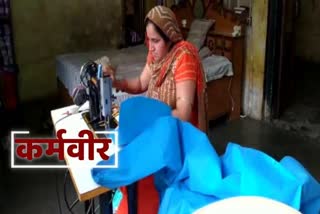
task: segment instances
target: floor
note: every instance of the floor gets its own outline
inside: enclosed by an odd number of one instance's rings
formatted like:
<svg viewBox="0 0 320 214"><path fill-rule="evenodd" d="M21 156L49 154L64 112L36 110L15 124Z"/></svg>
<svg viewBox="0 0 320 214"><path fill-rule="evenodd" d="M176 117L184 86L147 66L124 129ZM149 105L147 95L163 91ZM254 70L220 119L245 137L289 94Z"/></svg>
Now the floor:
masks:
<svg viewBox="0 0 320 214"><path fill-rule="evenodd" d="M292 102L284 112L278 120L274 120L273 123L275 126L298 133L300 135L313 139L318 142L320 142L320 87L319 83L320 75L320 64L305 62L297 60L299 63L294 64L298 71L305 71L296 74L296 82L294 94Z"/></svg>
<svg viewBox="0 0 320 214"><path fill-rule="evenodd" d="M295 132L274 126L270 123L245 118L227 123L223 122L216 124L211 124L209 137L214 147L220 155L223 153L228 142L234 142L244 146L258 149L268 154L278 160L287 155L293 156L305 166L312 174L316 179L320 181L320 144L313 139L300 136ZM59 214L69 213L64 200L64 192L65 170L13 170L8 167L7 159L2 154L1 158L0 179L0 214L23 213L28 214L34 213ZM43 101L23 106L23 110L19 114L19 120L10 122L14 128L19 129L25 128L38 135L47 136L53 133L50 124L50 110L59 106L48 105ZM70 203L76 199L76 195L69 177L67 176L66 183L67 201ZM73 208L73 213L84 213L84 203L79 203ZM2 143L5 143L6 139L2 139Z"/></svg>

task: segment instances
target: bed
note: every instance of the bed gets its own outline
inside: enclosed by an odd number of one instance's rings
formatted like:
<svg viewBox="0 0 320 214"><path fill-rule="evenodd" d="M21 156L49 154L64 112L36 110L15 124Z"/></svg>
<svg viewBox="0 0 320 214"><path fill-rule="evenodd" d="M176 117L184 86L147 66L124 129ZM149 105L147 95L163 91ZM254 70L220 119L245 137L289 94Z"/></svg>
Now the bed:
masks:
<svg viewBox="0 0 320 214"><path fill-rule="evenodd" d="M175 13L178 21L181 25L181 29L186 39L193 40L187 37L197 34L199 29L204 30L203 34L204 38L200 39L203 43L198 47L206 75L207 89L206 87L207 99L206 98L207 125L211 120L215 120L226 115L228 119L232 120L240 118L240 114L242 90L242 80L244 56L244 36L239 30L240 25L243 32L243 17L224 9L213 1L203 1L203 16L202 17L195 18L193 11L195 4L188 2L173 6L172 9ZM145 62L147 53L147 48L143 45L140 45L122 49L113 49L93 52L65 54L57 56L56 61L57 74L59 94L65 104L72 103L71 95L73 89L79 82L79 72L81 65L90 60L95 60L103 56L108 56L112 64L117 67L117 74L120 78L137 76L141 72ZM199 23L207 22L209 20L210 24L206 23L204 27L197 28ZM118 95L118 99L130 96L125 94ZM199 45L199 39L194 39L195 44ZM183 20L186 19L186 25L182 27Z"/></svg>

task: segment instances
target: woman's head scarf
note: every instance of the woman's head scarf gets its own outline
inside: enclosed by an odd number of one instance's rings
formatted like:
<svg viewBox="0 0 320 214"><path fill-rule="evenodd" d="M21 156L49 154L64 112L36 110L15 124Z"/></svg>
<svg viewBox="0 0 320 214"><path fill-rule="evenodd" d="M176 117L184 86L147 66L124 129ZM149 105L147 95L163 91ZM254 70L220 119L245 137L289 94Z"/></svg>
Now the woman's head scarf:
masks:
<svg viewBox="0 0 320 214"><path fill-rule="evenodd" d="M176 19L175 15L170 8L163 6L155 6L155 7L151 9L148 13L145 18L145 20L151 20L156 26L160 28L165 35L169 38L171 42L175 43L180 41L183 40L183 37Z"/></svg>

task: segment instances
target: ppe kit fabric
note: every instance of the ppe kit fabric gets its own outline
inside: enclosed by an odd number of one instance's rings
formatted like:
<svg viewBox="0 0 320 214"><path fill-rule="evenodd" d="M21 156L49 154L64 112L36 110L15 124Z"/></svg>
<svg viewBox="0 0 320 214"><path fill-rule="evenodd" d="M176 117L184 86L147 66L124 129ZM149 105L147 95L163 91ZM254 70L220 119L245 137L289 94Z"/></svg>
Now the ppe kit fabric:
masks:
<svg viewBox="0 0 320 214"><path fill-rule="evenodd" d="M119 135L119 144L121 148L118 168L92 168L92 176L97 183L108 188L116 188L127 185L153 174L155 186L159 193L160 201L159 214L181 214L190 213L210 203L233 196L262 196L282 202L306 214L313 214L320 210L320 185L298 161L288 156L278 162L266 154L255 149L246 148L230 141L224 154L219 156L205 134L187 122L182 121L172 116L170 108L159 101L143 97L134 97L123 102L120 108ZM98 164L106 164L114 158L112 157L107 161L102 161Z"/></svg>

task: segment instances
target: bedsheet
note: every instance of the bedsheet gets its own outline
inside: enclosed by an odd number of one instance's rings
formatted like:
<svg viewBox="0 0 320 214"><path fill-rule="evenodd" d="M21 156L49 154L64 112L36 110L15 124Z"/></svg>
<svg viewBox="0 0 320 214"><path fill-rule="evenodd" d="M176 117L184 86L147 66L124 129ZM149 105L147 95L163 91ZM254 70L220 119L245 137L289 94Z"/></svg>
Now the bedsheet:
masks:
<svg viewBox="0 0 320 214"><path fill-rule="evenodd" d="M71 96L74 88L80 83L79 74L82 65L90 60L94 61L99 58L103 56L107 56L110 60L111 64L116 67L116 73L119 78L129 78L133 77L138 76L144 67L147 54L147 48L143 45L138 45L132 47L121 49L120 50L112 49L104 51L99 51L80 53L74 53L59 55L56 58L56 73L57 77L63 84L68 91L70 96ZM220 56L211 55L206 57L202 59L206 80L208 82L218 79L222 78L224 76L232 76L233 74L232 64L226 57Z"/></svg>
<svg viewBox="0 0 320 214"><path fill-rule="evenodd" d="M232 64L226 57L222 56L215 55L211 55L206 57L202 60L205 76L206 82L208 82L219 79L225 76L233 76L233 69Z"/></svg>

